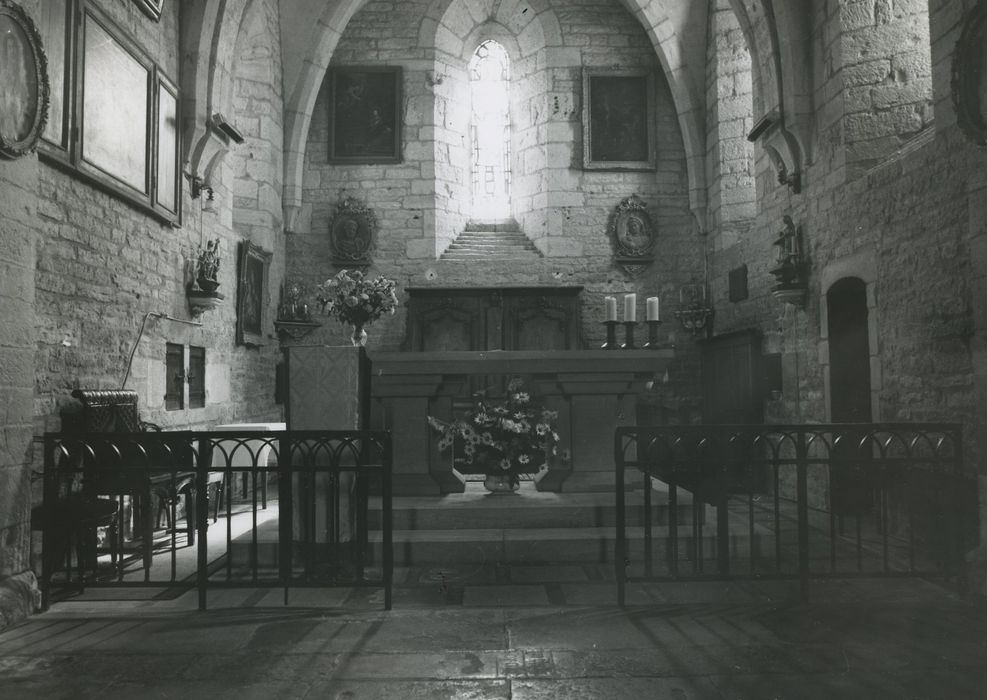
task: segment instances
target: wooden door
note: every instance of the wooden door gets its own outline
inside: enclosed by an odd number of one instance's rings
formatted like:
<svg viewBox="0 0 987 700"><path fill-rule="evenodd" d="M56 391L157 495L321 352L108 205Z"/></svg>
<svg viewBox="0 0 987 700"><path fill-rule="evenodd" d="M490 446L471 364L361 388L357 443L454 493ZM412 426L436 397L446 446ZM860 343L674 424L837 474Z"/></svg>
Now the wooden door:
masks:
<svg viewBox="0 0 987 700"><path fill-rule="evenodd" d="M751 330L716 337L702 344L703 422L707 424L759 424L763 422L761 369L761 338L758 332Z"/></svg>
<svg viewBox="0 0 987 700"><path fill-rule="evenodd" d="M845 278L835 283L827 293L830 376L831 419L833 423L848 422L870 422L872 418L869 333L865 282L856 278Z"/></svg>
<svg viewBox="0 0 987 700"><path fill-rule="evenodd" d="M827 311L830 369L829 392L832 423L870 423L872 419L870 356L866 284L858 278L844 278L835 283L827 293ZM833 447L830 481L830 498L833 511L841 515L861 515L872 508L877 482L869 466L869 456L866 451L854 447L861 439L851 430L845 440Z"/></svg>

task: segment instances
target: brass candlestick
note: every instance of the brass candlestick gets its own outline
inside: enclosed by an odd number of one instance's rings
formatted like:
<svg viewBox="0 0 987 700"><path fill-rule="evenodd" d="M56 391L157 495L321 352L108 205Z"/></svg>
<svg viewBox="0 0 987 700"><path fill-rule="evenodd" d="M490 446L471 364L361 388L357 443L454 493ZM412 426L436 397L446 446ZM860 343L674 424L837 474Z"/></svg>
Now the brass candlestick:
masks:
<svg viewBox="0 0 987 700"><path fill-rule="evenodd" d="M637 324L635 321L624 321L623 324L625 327L625 342L621 347L624 349L635 349L634 338L634 329Z"/></svg>
<svg viewBox="0 0 987 700"><path fill-rule="evenodd" d="M658 348L658 327L663 323L659 320L647 320L648 328L648 339L643 348L653 350Z"/></svg>
<svg viewBox="0 0 987 700"><path fill-rule="evenodd" d="M616 327L618 322L614 320L603 322L606 327L606 342L601 347L601 349L610 350L617 349L618 347L616 340Z"/></svg>

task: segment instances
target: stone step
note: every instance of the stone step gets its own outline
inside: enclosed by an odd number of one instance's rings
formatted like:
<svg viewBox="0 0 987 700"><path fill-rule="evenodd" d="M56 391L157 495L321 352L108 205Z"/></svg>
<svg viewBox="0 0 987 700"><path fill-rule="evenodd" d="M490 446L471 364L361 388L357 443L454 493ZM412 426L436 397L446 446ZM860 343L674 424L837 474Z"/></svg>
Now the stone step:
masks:
<svg viewBox="0 0 987 700"><path fill-rule="evenodd" d="M393 536L394 565L399 566L492 562L535 564L540 563L612 563L614 559L616 534L615 528L493 528L458 530L395 530ZM774 550L773 536L766 529L756 529L752 540L745 528L735 527L729 538L730 557L742 561L749 561L752 555L759 560L770 558ZM260 568L277 567L279 549L276 524L266 523L258 528L257 561ZM250 538L240 538L231 544L229 554L233 568L248 568L252 561L252 544ZM643 562L644 529L630 526L626 531L628 544L627 558L630 564ZM652 554L654 561L666 561L669 553L668 528L655 526L652 531ZM695 556L695 539L691 530L680 528L678 539L678 561L692 561ZM706 526L702 532L702 559L711 561L716 558L715 527ZM382 560L382 533L375 531L370 534L368 563L379 564Z"/></svg>
<svg viewBox="0 0 987 700"><path fill-rule="evenodd" d="M503 528L505 524L520 523L537 528L598 527L614 527L617 521L614 495L606 493L553 493L536 491L531 484L525 483L517 493L504 495L486 493L471 485L466 492L435 497L399 497L392 500L392 521L394 530L449 530ZM625 497L627 511L626 524L633 526L644 525L643 493L631 490ZM671 511L667 504L667 494L654 493L652 503L652 521L654 525L669 525ZM680 526L688 526L692 521L692 500L688 492L681 492L677 506L677 521ZM378 529L381 521L380 499L373 499L369 508L370 529ZM704 508L701 516L710 523L715 518L712 509Z"/></svg>
<svg viewBox="0 0 987 700"><path fill-rule="evenodd" d="M471 260L481 257L485 258L510 259L514 258L527 259L541 259L542 255L534 245L518 228L516 224L506 223L502 224L470 224L449 246L442 256L442 260Z"/></svg>

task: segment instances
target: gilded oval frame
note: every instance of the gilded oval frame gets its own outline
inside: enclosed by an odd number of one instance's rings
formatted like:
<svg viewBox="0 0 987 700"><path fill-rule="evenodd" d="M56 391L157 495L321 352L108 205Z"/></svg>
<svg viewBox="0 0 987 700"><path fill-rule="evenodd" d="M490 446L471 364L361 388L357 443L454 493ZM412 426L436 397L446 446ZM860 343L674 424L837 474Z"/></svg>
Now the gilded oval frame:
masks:
<svg viewBox="0 0 987 700"><path fill-rule="evenodd" d="M40 35L34 22L21 6L9 0L0 0L0 71L0 156L9 159L16 159L32 153L36 149L47 122L50 94L47 60Z"/></svg>

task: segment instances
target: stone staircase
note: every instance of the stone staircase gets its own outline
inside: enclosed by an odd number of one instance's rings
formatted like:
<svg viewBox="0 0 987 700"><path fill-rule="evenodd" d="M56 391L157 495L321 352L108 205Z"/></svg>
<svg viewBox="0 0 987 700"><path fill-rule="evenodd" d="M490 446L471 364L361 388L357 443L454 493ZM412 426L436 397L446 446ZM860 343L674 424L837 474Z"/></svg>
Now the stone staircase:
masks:
<svg viewBox="0 0 987 700"><path fill-rule="evenodd" d="M470 223L441 256L441 260L456 261L467 261L493 259L532 260L539 259L543 256L514 221L504 221L491 223Z"/></svg>
<svg viewBox="0 0 987 700"><path fill-rule="evenodd" d="M613 493L540 493L527 481L516 494L489 495L479 483L468 483L465 493L431 497L396 497L392 509L394 566L448 566L457 564L492 563L526 564L557 563L610 564L614 562L616 510ZM627 533L631 559L640 561L644 535L643 492L627 492ZM652 506L657 525L653 530L655 559L665 558L665 538L672 513L664 493L654 492ZM680 492L676 518L679 526L679 559L685 561L692 549L692 506L688 493ZM274 566L278 560L277 519L258 527L258 562L261 567ZM731 528L730 556L746 559L753 550L769 546L767 541L750 541L746 527ZM370 505L370 561L382 562L381 507L378 499ZM703 509L702 558L712 563L715 553L716 516L713 508ZM246 536L232 544L230 554L235 567L250 565L251 538Z"/></svg>

